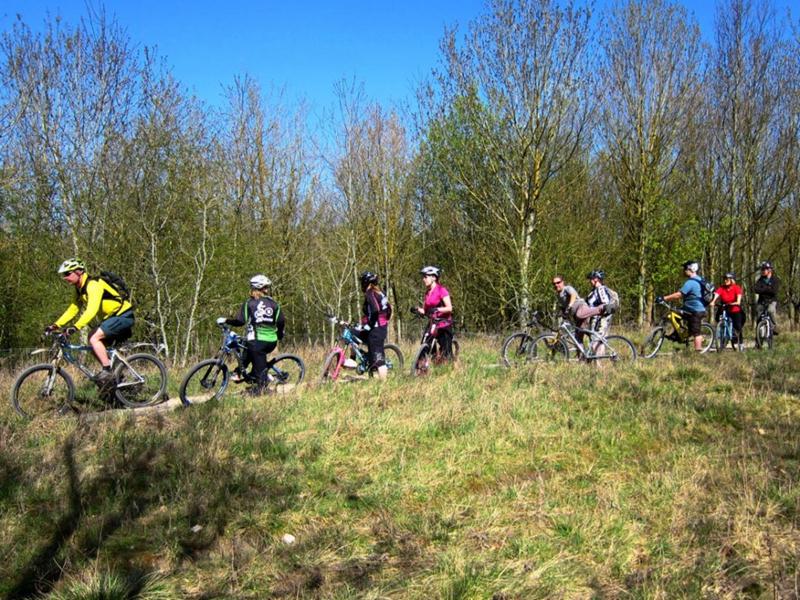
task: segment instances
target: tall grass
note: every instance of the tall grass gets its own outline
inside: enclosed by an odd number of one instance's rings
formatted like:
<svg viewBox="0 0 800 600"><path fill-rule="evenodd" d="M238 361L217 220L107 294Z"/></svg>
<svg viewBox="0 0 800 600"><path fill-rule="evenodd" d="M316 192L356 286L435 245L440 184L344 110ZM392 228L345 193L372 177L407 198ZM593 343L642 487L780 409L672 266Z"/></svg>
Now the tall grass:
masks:
<svg viewBox="0 0 800 600"><path fill-rule="evenodd" d="M392 381L304 387L295 394L248 400L231 393L221 401L164 415L127 414L97 423L62 418L21 423L5 404L0 410L0 545L6 552L0 567L0 593L12 599L47 591L65 595L81 581L98 582L105 572L127 581L156 576L159 592L181 598L348 597L381 598L796 597L800 543L800 464L798 339L782 335L774 352L695 356L688 353L614 369L573 364L506 370L497 367L497 343L481 339L465 340L461 362L420 381L403 376ZM318 374L321 352L309 359L309 378ZM286 532L297 538L291 545L281 540Z"/></svg>

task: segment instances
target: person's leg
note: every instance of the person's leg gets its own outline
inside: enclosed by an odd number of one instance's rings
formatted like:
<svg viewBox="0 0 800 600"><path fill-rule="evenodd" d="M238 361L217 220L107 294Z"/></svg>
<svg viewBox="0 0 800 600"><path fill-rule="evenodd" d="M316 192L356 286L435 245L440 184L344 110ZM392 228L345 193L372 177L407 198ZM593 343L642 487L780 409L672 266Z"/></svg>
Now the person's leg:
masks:
<svg viewBox="0 0 800 600"><path fill-rule="evenodd" d="M381 380L385 380L388 375L388 369L385 362L385 351L384 349L387 332L387 328L378 326L370 330L367 341L369 370L376 370L378 376Z"/></svg>
<svg viewBox="0 0 800 600"><path fill-rule="evenodd" d="M448 360L452 359L452 344L453 334L450 328L446 327L438 330L437 335L438 342L440 346L442 358Z"/></svg>
<svg viewBox="0 0 800 600"><path fill-rule="evenodd" d="M252 370L250 374L250 379L256 383L256 393L260 392L263 387L266 376L267 360L266 343L257 341L247 341L247 351L249 360L252 364Z"/></svg>
<svg viewBox="0 0 800 600"><path fill-rule="evenodd" d="M738 312L730 314L733 326L734 334L734 344L738 345L742 343L743 339L743 334L744 318L745 316L743 311Z"/></svg>
<svg viewBox="0 0 800 600"><path fill-rule="evenodd" d="M694 349L698 352L702 351L703 347L703 338L701 326L703 316L706 314L703 312L696 313L691 313L688 317L688 323L689 337L692 337L694 342Z"/></svg>
<svg viewBox="0 0 800 600"><path fill-rule="evenodd" d="M777 307L777 301L772 301L767 306L767 311L772 319L773 323L773 334L778 335Z"/></svg>

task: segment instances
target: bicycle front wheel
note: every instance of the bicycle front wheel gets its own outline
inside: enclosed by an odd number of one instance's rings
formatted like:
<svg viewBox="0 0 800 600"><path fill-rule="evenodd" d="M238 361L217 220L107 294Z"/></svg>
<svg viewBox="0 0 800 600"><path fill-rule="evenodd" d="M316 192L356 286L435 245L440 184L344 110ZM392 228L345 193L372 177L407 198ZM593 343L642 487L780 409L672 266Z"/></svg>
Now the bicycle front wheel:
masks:
<svg viewBox="0 0 800 600"><path fill-rule="evenodd" d="M393 344L385 344L384 347L385 362L389 372L391 373L395 372L399 374L402 370L404 366L404 358L399 347Z"/></svg>
<svg viewBox="0 0 800 600"><path fill-rule="evenodd" d="M700 352L705 353L709 351L713 347L715 343L716 336L714 327L710 324L704 321L701 325L701 334L703 337L703 344L702 348Z"/></svg>
<svg viewBox="0 0 800 600"><path fill-rule="evenodd" d="M73 409L73 403L75 391L73 382L69 374L60 368L56 368L48 364L39 364L31 367L22 372L14 384L12 391L12 405L15 411L22 417L31 419L49 414L54 414L62 408Z"/></svg>
<svg viewBox="0 0 800 600"><path fill-rule="evenodd" d="M431 347L427 344L422 344L417 351L413 360L410 372L411 376L416 377L425 376L429 374L432 364Z"/></svg>
<svg viewBox="0 0 800 600"><path fill-rule="evenodd" d="M217 359L207 359L192 367L180 385L179 396L183 404L188 406L194 402L201 402L218 399L224 394L229 382L229 370L225 363Z"/></svg>
<svg viewBox="0 0 800 600"><path fill-rule="evenodd" d="M769 323L767 319L762 319L757 323L756 330L756 347L760 349L766 348L771 349L773 345L773 337L771 324Z"/></svg>
<svg viewBox="0 0 800 600"><path fill-rule="evenodd" d="M127 358L116 367L115 372L116 382L115 395L118 401L130 408L139 408L155 404L163 400L167 382L167 375L166 368L160 360L149 354L135 354Z"/></svg>
<svg viewBox="0 0 800 600"><path fill-rule="evenodd" d="M327 382L336 381L338 377L340 369L341 355L343 351L338 349L331 350L323 361L323 366L320 378L320 382Z"/></svg>
<svg viewBox="0 0 800 600"><path fill-rule="evenodd" d="M614 363L624 363L636 361L637 353L634 344L624 336L618 335L611 335L606 338L605 348L610 360Z"/></svg>
<svg viewBox="0 0 800 600"><path fill-rule="evenodd" d="M644 358L652 358L656 356L662 347L664 341L665 333L663 325L653 329L647 337L642 347L641 353Z"/></svg>
<svg viewBox="0 0 800 600"><path fill-rule="evenodd" d="M554 334L542 334L533 340L530 346L530 351L527 359L531 362L558 362L567 361L569 357L569 351L564 341Z"/></svg>
<svg viewBox="0 0 800 600"><path fill-rule="evenodd" d="M303 381L305 370L305 365L301 358L295 355L289 354L282 354L275 358L268 370L267 383L267 389L271 391L280 391L284 393L294 388Z"/></svg>
<svg viewBox="0 0 800 600"><path fill-rule="evenodd" d="M504 366L511 368L521 366L528 362L531 348L534 338L526 332L517 332L507 337L504 341L501 348L501 355Z"/></svg>

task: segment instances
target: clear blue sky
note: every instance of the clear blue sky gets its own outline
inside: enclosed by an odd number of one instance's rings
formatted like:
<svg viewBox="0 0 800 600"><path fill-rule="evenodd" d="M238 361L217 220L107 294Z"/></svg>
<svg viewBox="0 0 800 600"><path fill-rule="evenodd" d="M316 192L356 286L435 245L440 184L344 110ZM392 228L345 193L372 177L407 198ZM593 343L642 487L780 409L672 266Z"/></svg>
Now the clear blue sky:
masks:
<svg viewBox="0 0 800 600"><path fill-rule="evenodd" d="M410 98L415 84L435 67L439 54L438 45L445 27L459 24L461 30L484 10L484 0L298 0L211 1L177 2L173 0L107 0L104 4L107 14L125 28L134 44L156 46L183 86L211 104L220 104L222 86L232 83L234 76L248 73L266 88L273 84L286 89L289 99L306 98L314 109L323 109L333 102L333 84L341 78L363 82L367 96L387 104ZM40 27L48 13L73 23L88 12L86 0L6 0L0 9L0 31L8 30L18 14L35 30ZM713 28L714 2L682 0L696 16L707 38ZM800 0L773 0L773 4L782 15L789 6L796 19L800 9ZM97 6L98 0L87 0Z"/></svg>

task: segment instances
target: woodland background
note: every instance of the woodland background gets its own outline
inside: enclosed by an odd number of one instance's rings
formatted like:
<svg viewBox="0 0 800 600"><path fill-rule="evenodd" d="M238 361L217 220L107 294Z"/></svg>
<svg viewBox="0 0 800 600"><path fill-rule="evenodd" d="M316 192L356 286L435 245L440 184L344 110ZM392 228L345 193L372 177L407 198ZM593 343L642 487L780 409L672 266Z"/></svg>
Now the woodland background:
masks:
<svg viewBox="0 0 800 600"><path fill-rule="evenodd" d="M749 294L759 260L772 259L783 282L781 309L797 324L800 302L800 28L791 15L777 14L767 1L721 0L711 43L702 42L698 26L683 6L663 0L617 1L600 13L588 5L539 0L492 0L477 21L442 34L440 60L405 106L384 106L369 99L358 81L336 83L338 104L319 125L311 124L309 107L288 102L279 90L266 90L245 73L227 84L224 108L210 107L188 94L155 50L140 46L100 10L76 24L52 19L41 34L19 19L0 41L0 349L29 345L69 302L72 292L54 272L64 258L77 254L93 267L118 271L132 288L137 311L136 338L165 340L170 355L179 365L216 340L214 318L232 313L247 294L247 278L260 271L272 278L295 342L316 342L332 334L323 317L327 311L354 318L360 303L357 275L366 268L378 272L395 308L394 336L417 332L406 309L421 298L420 266L431 263L442 266L462 331L497 331L519 323L531 309L552 307L551 276L558 271L585 293L585 272L600 267L623 299L622 320L641 325L651 318L653 296L678 289L683 260L697 258L707 279L734 269Z"/></svg>

